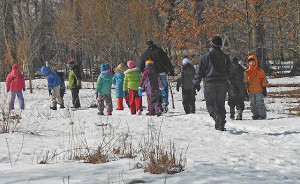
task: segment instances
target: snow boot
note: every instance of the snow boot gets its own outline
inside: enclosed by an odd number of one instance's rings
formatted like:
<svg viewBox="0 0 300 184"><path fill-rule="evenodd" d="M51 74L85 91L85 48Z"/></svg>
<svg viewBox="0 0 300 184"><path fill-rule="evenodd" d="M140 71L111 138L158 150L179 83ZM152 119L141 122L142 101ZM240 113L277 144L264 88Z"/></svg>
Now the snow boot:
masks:
<svg viewBox="0 0 300 184"><path fill-rule="evenodd" d="M52 110L57 110L57 107L55 106L49 108Z"/></svg>
<svg viewBox="0 0 300 184"><path fill-rule="evenodd" d="M96 114L100 115L104 115L103 111L100 111Z"/></svg>
<svg viewBox="0 0 300 184"><path fill-rule="evenodd" d="M112 111L107 111L107 115L112 115Z"/></svg>

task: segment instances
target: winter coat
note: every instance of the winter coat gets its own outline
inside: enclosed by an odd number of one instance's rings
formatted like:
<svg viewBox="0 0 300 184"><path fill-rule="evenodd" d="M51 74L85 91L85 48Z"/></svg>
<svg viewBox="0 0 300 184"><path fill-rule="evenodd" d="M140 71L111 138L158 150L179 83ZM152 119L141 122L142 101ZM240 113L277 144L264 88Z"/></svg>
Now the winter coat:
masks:
<svg viewBox="0 0 300 184"><path fill-rule="evenodd" d="M127 91L128 89L137 90L138 90L140 82L142 77L139 69L135 68L131 68L133 69L129 69L124 72L125 76L123 86L123 91Z"/></svg>
<svg viewBox="0 0 300 184"><path fill-rule="evenodd" d="M7 90L14 92L21 91L23 90L21 89L25 89L25 82L24 78L19 69L19 66L16 64L15 63L12 67L12 69L11 73L7 76L6 81L6 86Z"/></svg>
<svg viewBox="0 0 300 184"><path fill-rule="evenodd" d="M246 85L245 87L245 83L246 82L245 75L245 69L239 64L232 64L232 71L234 74L236 79L236 83L239 89L240 93L236 94L235 93L234 89L232 85L230 87L230 91L229 89L230 96L234 97L238 99L244 99L245 97L244 93Z"/></svg>
<svg viewBox="0 0 300 184"><path fill-rule="evenodd" d="M182 72L180 74L178 79L177 80L177 88L178 90L181 85L182 87L182 89L186 90L193 89L194 87L193 83L193 79L195 75L195 69L193 65L191 64L184 64L182 68Z"/></svg>
<svg viewBox="0 0 300 184"><path fill-rule="evenodd" d="M143 88L145 87L146 89L146 94L149 95L154 94L158 94L162 93L159 91L164 88L162 84L162 82L159 75L153 68L154 67L146 67L145 71L143 72L142 79L140 83L140 87Z"/></svg>
<svg viewBox="0 0 300 184"><path fill-rule="evenodd" d="M102 95L104 95L111 94L112 78L112 76L109 70L104 70L106 71L102 71L101 73L98 77L97 81L96 92Z"/></svg>
<svg viewBox="0 0 300 184"><path fill-rule="evenodd" d="M195 84L200 84L201 80L204 79L204 82L209 83L227 83L229 79L230 83L236 83L234 74L232 73L231 68L231 63L229 58L227 54L223 53L221 49L219 48L213 48L208 52L201 56L200 62L196 70L196 73L193 82Z"/></svg>
<svg viewBox="0 0 300 184"><path fill-rule="evenodd" d="M118 72L114 74L113 79L113 84L117 87L115 88L116 92L116 96L117 98L120 97L124 97L125 95L123 89L123 83L125 75L122 73L118 73Z"/></svg>
<svg viewBox="0 0 300 184"><path fill-rule="evenodd" d="M48 85L48 91L51 91L53 88L58 86L61 85L61 80L57 73L53 71L49 70L46 75L47 75L46 77Z"/></svg>
<svg viewBox="0 0 300 184"><path fill-rule="evenodd" d="M80 70L78 66L79 65L74 65L74 66L69 72L69 85L70 89L79 88L81 88L81 78L82 80Z"/></svg>
<svg viewBox="0 0 300 184"><path fill-rule="evenodd" d="M150 45L143 51L143 52L140 58L139 65L139 70L143 72L145 68L145 62L149 59L151 59L154 63L154 67L156 71L156 72L160 73L164 72L167 74L175 75L174 74L174 68L169 58L165 52L154 44Z"/></svg>
<svg viewBox="0 0 300 184"><path fill-rule="evenodd" d="M258 67L258 61L256 57L257 56L251 55L248 58L248 60L252 58L255 60L255 65L253 66L249 66L245 73L246 75L246 86L248 90L249 93L261 93L263 87L267 87L268 84L267 81L264 70L259 68Z"/></svg>

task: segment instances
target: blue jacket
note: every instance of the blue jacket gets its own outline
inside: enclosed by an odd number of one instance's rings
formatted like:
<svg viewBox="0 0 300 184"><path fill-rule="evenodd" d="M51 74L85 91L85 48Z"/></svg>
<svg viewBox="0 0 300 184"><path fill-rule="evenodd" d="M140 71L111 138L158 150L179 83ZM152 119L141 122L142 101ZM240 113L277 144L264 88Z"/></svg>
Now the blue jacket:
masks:
<svg viewBox="0 0 300 184"><path fill-rule="evenodd" d="M110 72L108 71L110 70L105 70L107 71L102 71L97 80L97 83L96 92L102 95L106 95L111 94L112 78L112 76Z"/></svg>
<svg viewBox="0 0 300 184"><path fill-rule="evenodd" d="M61 80L57 73L53 71L51 71L48 67L44 66L41 69L41 74L46 75L46 77L48 85L48 91L49 91L53 90L51 89L58 86L61 85Z"/></svg>
<svg viewBox="0 0 300 184"><path fill-rule="evenodd" d="M114 74L113 80L113 84L114 84L116 88L115 87L116 94L117 99L119 97L124 97L125 95L123 89L123 83L125 75L122 73L118 73L118 72Z"/></svg>

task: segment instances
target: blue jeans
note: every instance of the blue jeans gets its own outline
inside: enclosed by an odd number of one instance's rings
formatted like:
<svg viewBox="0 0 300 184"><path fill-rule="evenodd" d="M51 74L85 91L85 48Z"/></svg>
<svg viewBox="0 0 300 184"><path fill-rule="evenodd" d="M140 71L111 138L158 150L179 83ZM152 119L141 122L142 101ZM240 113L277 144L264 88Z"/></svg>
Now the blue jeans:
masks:
<svg viewBox="0 0 300 184"><path fill-rule="evenodd" d="M211 117L215 120L216 118L220 118L225 125L226 110L225 109L225 102L226 94L228 90L227 85L227 83L206 83L205 85L204 94L206 102L206 106L209 113Z"/></svg>
<svg viewBox="0 0 300 184"><path fill-rule="evenodd" d="M168 84L167 75L165 74L160 74L160 77L162 81L162 84L166 93L167 94L163 97L162 98L162 105L164 106L168 106L169 104L168 97L169 93Z"/></svg>

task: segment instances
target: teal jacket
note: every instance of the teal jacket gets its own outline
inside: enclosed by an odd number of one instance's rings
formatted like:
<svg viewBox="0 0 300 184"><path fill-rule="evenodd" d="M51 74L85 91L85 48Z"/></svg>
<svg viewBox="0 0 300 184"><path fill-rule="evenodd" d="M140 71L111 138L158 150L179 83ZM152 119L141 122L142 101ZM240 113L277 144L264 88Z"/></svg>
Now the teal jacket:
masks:
<svg viewBox="0 0 300 184"><path fill-rule="evenodd" d="M125 76L123 86L123 91L127 91L128 89L137 90L138 90L140 82L142 77L139 69L135 68L131 69L129 69L124 72Z"/></svg>
<svg viewBox="0 0 300 184"><path fill-rule="evenodd" d="M111 94L112 78L112 76L110 72L108 71L110 70L108 70L101 72L101 73L98 77L97 81L96 92L102 95L104 95Z"/></svg>

